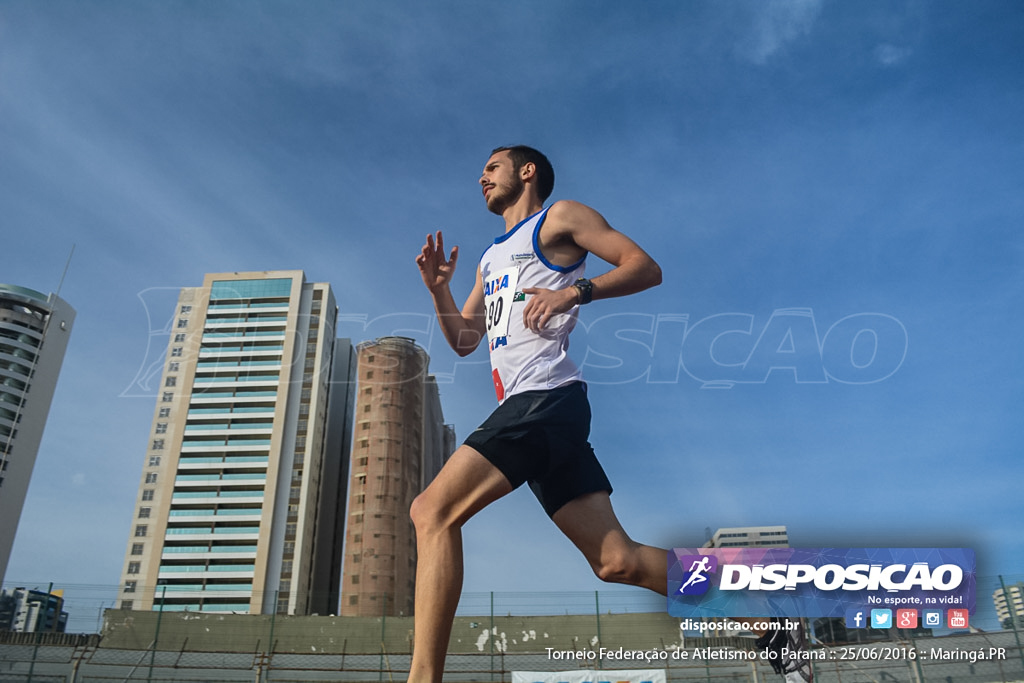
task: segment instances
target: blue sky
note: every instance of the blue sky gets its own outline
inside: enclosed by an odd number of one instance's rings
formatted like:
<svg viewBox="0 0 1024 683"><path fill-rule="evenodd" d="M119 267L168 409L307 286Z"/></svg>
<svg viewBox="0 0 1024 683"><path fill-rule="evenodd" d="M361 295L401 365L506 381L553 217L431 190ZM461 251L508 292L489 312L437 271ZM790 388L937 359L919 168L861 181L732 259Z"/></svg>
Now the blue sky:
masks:
<svg viewBox="0 0 1024 683"><path fill-rule="evenodd" d="M154 405L154 390L137 376L160 345L178 287L200 285L205 272L298 268L336 288L344 334L357 340L395 333L413 336L431 353L447 418L464 438L494 406L485 350L459 361L439 336L413 260L427 232L441 228L464 255L453 287L460 303L472 283L473 258L504 226L485 210L476 182L491 147L523 141L547 152L557 171L554 199L571 198L593 206L657 258L666 276L654 291L585 308L572 346L592 385L593 442L617 490L612 499L627 529L639 540L670 546L699 545L708 527L786 524L794 546L950 545L977 549L980 576L1024 576L1024 533L1021 526L1021 305L1024 300L1024 127L1024 8L1014 2L767 2L523 2L493 5L464 2L149 3L3 2L0 8L0 281L52 292L75 245L62 294L79 312L6 579L10 584L112 586L118 581ZM577 591L603 588L525 490L483 512L468 525L466 591Z"/></svg>

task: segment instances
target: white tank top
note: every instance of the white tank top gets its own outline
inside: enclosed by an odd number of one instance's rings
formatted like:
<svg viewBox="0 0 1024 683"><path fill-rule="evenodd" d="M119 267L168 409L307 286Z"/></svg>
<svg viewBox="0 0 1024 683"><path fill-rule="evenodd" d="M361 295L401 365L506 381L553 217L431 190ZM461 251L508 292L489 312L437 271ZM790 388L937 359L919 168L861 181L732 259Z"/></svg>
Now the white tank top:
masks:
<svg viewBox="0 0 1024 683"><path fill-rule="evenodd" d="M556 266L545 259L539 248L539 233L548 211L544 209L526 219L498 238L485 251L481 259L480 268L485 298L485 312L493 380L499 404L509 396L525 391L551 389L582 379L581 371L567 355L569 335L576 324L578 305L566 313L554 316L540 333L531 332L523 323L523 311L526 301L522 289L534 287L556 290L567 288L584 274L585 257L569 267Z"/></svg>

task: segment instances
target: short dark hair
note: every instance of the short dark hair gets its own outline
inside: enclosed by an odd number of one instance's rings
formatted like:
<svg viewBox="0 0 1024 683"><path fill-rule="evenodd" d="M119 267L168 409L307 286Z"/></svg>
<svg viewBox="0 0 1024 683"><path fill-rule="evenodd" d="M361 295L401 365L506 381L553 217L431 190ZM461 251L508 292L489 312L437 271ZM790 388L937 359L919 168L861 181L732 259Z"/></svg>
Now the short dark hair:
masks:
<svg viewBox="0 0 1024 683"><path fill-rule="evenodd" d="M491 155L504 151L507 151L516 171L520 170L526 163L533 163L536 168L538 196L542 202L546 201L553 191L554 181L554 171L550 162L544 154L533 148L524 145L501 146L492 151Z"/></svg>

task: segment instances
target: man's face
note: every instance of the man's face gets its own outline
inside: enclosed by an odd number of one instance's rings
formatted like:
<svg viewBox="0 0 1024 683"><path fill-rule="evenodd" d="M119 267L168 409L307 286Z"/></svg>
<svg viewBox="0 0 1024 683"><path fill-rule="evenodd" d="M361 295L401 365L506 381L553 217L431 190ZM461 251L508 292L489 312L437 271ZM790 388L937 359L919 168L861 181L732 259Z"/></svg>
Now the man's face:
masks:
<svg viewBox="0 0 1024 683"><path fill-rule="evenodd" d="M523 180L516 171L507 151L500 151L491 156L485 165L480 181L483 193L488 209L495 214L501 215L507 207L516 201L523 191L525 187Z"/></svg>

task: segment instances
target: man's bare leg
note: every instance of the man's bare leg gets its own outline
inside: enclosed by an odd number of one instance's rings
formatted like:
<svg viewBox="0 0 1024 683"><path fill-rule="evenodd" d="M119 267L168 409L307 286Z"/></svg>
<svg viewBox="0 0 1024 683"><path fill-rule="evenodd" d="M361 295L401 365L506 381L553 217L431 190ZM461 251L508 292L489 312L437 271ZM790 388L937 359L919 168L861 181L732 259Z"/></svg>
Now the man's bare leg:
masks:
<svg viewBox="0 0 1024 683"><path fill-rule="evenodd" d="M471 517L492 502L513 490L506 477L477 451L467 446L462 446L454 452L433 482L414 501L410 513L416 528L418 555L416 577L413 656L408 681L415 683L433 683L442 681L445 658L453 621L461 591L463 574L462 527Z"/></svg>
<svg viewBox="0 0 1024 683"><path fill-rule="evenodd" d="M607 492L597 492L582 496L566 504L553 515L552 519L562 531L582 552L597 576L604 581L640 586L664 595L667 593L667 550L635 543L625 532L615 515Z"/></svg>

